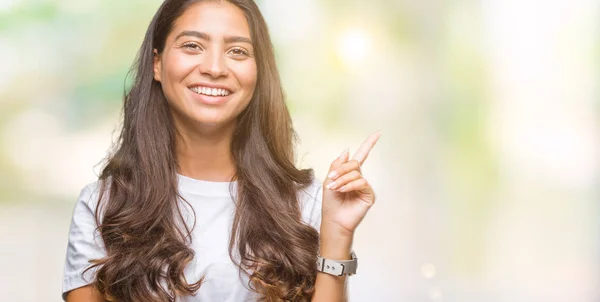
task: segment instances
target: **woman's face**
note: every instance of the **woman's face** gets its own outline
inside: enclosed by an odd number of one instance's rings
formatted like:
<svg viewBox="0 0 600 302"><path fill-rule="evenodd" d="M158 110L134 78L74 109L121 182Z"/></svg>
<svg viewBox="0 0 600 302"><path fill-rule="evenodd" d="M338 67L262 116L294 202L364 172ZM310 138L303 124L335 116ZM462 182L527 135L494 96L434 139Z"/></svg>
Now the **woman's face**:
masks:
<svg viewBox="0 0 600 302"><path fill-rule="evenodd" d="M210 1L204 1L192 5L176 20L167 38L163 52L159 55L155 49L154 72L154 79L160 82L176 123L180 125L190 126L196 129L210 127L228 125L246 108L253 95L257 79L257 69L248 23L242 10L230 3L217 3Z"/></svg>

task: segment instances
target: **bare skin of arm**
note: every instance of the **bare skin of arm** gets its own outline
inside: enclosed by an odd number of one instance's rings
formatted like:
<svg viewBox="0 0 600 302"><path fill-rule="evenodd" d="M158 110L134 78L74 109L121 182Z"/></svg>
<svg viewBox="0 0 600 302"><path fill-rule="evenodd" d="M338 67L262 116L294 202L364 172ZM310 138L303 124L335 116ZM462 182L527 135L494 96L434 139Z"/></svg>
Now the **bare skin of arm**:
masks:
<svg viewBox="0 0 600 302"><path fill-rule="evenodd" d="M350 260L354 235L354 231L375 201L375 194L371 186L363 177L360 168L382 133L378 131L370 136L361 146L349 162L349 151L344 151L331 165L328 176L324 182L322 213L322 219L320 229L320 253L322 257L335 260ZM347 276L336 276L325 273L318 272L315 283L315 291L312 298L312 302L343 302L348 301L346 286Z"/></svg>
<svg viewBox="0 0 600 302"><path fill-rule="evenodd" d="M315 292L312 298L312 302L319 302L323 301L332 302L343 302L348 301L346 279L348 278L346 275L342 276L336 276L321 272L318 272L315 284ZM320 253L324 258L340 260L349 260L351 259L350 255L352 248L353 237L347 237L335 235L333 236L328 236L329 232L325 231L327 228L322 225L321 230L322 243L320 249Z"/></svg>
<svg viewBox="0 0 600 302"><path fill-rule="evenodd" d="M91 285L90 285L75 289L69 292L66 297L66 302L105 302L105 301L98 291Z"/></svg>

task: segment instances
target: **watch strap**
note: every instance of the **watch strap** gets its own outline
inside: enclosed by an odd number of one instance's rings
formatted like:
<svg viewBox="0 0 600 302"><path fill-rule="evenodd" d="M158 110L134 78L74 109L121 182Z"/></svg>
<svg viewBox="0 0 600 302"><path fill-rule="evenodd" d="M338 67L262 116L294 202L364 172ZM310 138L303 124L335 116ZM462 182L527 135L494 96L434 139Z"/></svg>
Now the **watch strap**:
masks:
<svg viewBox="0 0 600 302"><path fill-rule="evenodd" d="M317 270L321 272L327 273L332 275L341 276L345 274L348 275L352 275L356 274L358 263L356 255L353 250L351 253L351 260L334 260L323 258L318 254L317 261Z"/></svg>

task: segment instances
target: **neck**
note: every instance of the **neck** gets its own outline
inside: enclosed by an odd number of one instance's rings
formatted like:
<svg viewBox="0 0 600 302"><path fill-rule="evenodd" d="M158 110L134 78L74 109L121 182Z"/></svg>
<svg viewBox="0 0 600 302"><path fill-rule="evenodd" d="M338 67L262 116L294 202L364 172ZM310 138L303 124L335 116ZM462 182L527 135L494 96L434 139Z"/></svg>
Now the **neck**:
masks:
<svg viewBox="0 0 600 302"><path fill-rule="evenodd" d="M221 182L230 182L235 174L235 165L230 148L234 127L230 126L225 128L212 131L197 132L193 131L186 131L180 128L178 138L176 144L176 153L178 164L180 174L191 178L208 181Z"/></svg>

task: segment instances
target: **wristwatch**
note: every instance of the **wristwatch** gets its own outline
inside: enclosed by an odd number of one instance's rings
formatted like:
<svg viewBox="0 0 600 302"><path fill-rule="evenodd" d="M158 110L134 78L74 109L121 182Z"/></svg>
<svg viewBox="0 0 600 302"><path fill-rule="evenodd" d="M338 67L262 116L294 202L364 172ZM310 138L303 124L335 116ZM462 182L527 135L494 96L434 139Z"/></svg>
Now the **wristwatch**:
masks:
<svg viewBox="0 0 600 302"><path fill-rule="evenodd" d="M356 274L358 263L356 255L353 250L351 253L351 260L334 260L322 258L319 254L317 260L317 271L327 273L332 275L341 276L345 274L348 275L352 275Z"/></svg>

